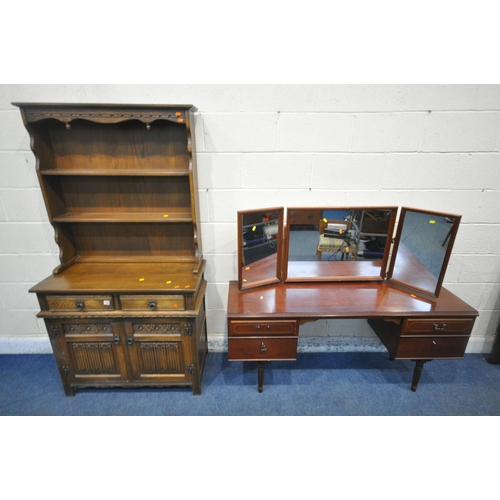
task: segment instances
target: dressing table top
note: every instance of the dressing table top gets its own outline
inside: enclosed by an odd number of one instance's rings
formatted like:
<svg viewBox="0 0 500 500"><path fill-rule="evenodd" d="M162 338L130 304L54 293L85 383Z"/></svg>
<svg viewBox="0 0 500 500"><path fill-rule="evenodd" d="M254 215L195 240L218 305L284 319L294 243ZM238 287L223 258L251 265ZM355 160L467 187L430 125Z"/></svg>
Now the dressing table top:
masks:
<svg viewBox="0 0 500 500"><path fill-rule="evenodd" d="M228 310L228 319L279 318L315 319L397 317L421 316L434 317L465 316L477 316L478 312L468 304L443 287L439 298L423 298L401 289L384 281L378 282L309 283L285 283L240 291L236 281L231 281L229 285Z"/></svg>

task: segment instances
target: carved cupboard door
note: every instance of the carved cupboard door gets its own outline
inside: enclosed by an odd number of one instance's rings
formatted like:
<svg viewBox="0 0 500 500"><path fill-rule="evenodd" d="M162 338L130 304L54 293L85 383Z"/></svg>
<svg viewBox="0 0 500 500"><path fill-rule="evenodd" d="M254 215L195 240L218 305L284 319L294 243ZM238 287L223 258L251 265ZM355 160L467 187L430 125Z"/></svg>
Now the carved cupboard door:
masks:
<svg viewBox="0 0 500 500"><path fill-rule="evenodd" d="M127 380L127 371L123 348L124 340L122 333L123 328L120 322L97 319L63 319L59 320L49 319L46 323L49 334L62 379L66 389L70 386L76 386L80 383L95 385L111 385L115 382Z"/></svg>
<svg viewBox="0 0 500 500"><path fill-rule="evenodd" d="M160 382L183 383L191 380L194 367L191 363L190 327L181 321L169 321L157 319L131 319L125 323L126 336L134 374L134 379L149 383Z"/></svg>

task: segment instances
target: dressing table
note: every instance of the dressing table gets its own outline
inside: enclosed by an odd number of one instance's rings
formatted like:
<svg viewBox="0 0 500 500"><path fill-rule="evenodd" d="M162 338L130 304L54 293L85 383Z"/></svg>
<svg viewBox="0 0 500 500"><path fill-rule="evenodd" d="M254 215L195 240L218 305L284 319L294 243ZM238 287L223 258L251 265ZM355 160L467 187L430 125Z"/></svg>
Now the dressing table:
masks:
<svg viewBox="0 0 500 500"><path fill-rule="evenodd" d="M274 212L274 220L283 221L283 208L238 212L238 231L239 280L230 282L227 313L228 329L228 360L233 361L258 362L258 391L263 391L265 365L273 360L296 360L300 326L310 321L340 319L366 319L388 352L390 360L411 360L416 362L410 389L416 391L424 364L430 360L463 358L478 311L441 286L460 221L460 216L403 207L398 220L396 207L317 207L305 209L287 209L288 225L280 224L280 230L266 243L276 249L274 253L254 262L243 260L246 252L244 230L247 217ZM346 238L349 245L360 249L373 246L377 241L379 258L362 259L357 255L346 260L345 253L332 259L326 256L318 262L314 244L319 223L317 213L323 221L331 212L345 216L354 228ZM368 231L361 221L368 214L386 222L378 234ZM308 220L307 213L317 214ZM301 254L300 247L308 249ZM302 244L309 238L310 244ZM398 228L395 235L396 220Z"/></svg>

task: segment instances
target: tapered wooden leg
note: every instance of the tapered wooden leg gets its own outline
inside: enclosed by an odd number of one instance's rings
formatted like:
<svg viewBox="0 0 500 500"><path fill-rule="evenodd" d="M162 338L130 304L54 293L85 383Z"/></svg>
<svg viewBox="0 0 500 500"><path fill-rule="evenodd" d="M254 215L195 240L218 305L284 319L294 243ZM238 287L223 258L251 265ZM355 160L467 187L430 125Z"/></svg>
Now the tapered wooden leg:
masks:
<svg viewBox="0 0 500 500"><path fill-rule="evenodd" d="M431 360L417 360L416 363L413 376L411 388L412 391L415 392L417 388L421 375L423 367L426 362Z"/></svg>
<svg viewBox="0 0 500 500"><path fill-rule="evenodd" d="M258 392L262 394L263 388L264 378L264 374L265 362L259 362L258 365Z"/></svg>

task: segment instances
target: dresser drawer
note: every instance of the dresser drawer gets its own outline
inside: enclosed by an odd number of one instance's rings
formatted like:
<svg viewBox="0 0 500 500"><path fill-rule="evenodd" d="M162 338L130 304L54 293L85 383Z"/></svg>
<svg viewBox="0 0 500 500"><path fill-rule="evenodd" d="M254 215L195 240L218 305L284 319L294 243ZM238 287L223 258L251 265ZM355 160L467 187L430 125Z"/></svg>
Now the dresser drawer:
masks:
<svg viewBox="0 0 500 500"><path fill-rule="evenodd" d="M129 311L160 311L185 310L185 300L183 295L162 295L158 296L148 295L121 295L120 298L121 306L122 310Z"/></svg>
<svg viewBox="0 0 500 500"><path fill-rule="evenodd" d="M275 360L296 360L298 338L272 338L262 337L260 338L236 339L232 338L228 339L228 359L231 361L253 361L266 360L270 361Z"/></svg>
<svg viewBox="0 0 500 500"><path fill-rule="evenodd" d="M401 337L397 350L396 358L401 359L452 359L463 358L469 338L469 336L451 336L408 337Z"/></svg>
<svg viewBox="0 0 500 500"><path fill-rule="evenodd" d="M75 312L98 311L105 311L114 310L114 305L112 296L103 295L89 296L80 295L70 296L65 296L47 295L46 299L50 310L56 312Z"/></svg>
<svg viewBox="0 0 500 500"><path fill-rule="evenodd" d="M468 318L461 319L443 318L437 318L433 319L406 319L402 328L402 335L470 335L475 320Z"/></svg>
<svg viewBox="0 0 500 500"><path fill-rule="evenodd" d="M297 324L295 321L230 321L229 335L242 336L270 335L274 336L279 335L294 336L298 335Z"/></svg>

